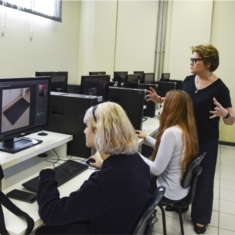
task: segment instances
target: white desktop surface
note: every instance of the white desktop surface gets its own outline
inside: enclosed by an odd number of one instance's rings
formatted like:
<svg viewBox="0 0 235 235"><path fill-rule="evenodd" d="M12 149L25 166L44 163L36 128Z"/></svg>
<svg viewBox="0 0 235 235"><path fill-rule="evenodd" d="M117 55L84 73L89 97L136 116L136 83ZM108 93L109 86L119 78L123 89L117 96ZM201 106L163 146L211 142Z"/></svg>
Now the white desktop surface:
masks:
<svg viewBox="0 0 235 235"><path fill-rule="evenodd" d="M3 211L8 232L12 235L20 234L24 234L26 230L27 226L27 224L25 220L18 217L10 212L5 208L3 206ZM89 176L95 171L92 169L87 169L87 170L83 172L69 181L58 187L60 193L60 197L69 196L70 192L74 191L80 188L84 181L89 178ZM35 228L39 227L43 223L39 216L38 211L38 206L37 202L31 203L24 202L17 200L11 199L14 204L15 204L21 209L32 217L35 223ZM3 191L6 193L16 188L18 189L27 191L21 184L26 181L38 175L38 173L36 173L36 174L10 187ZM76 160L75 156L73 159Z"/></svg>
<svg viewBox="0 0 235 235"><path fill-rule="evenodd" d="M30 166L27 170L27 174L23 172L17 172L13 178L9 176L10 186L5 187L4 194L14 189L18 189L28 191L21 184L38 175L38 172L46 166L53 164L46 161L45 162L45 158L34 157L41 153L47 152L48 156L56 159L57 156L55 154L51 149L55 148L59 148L64 145L72 139L71 135L60 134L46 131L48 134L48 136L39 136L35 134L30 135L29 137L37 139L43 139L43 143L22 151L15 154L11 154L0 152L0 163L4 169L8 168L9 171L14 168L18 164L19 168L28 166L23 164L28 161L30 164L34 164L34 166ZM16 216L3 207L3 210L5 218L6 227L8 231L11 235L22 234L26 231L27 225L26 221ZM94 172L94 168L88 168L88 169L59 187L58 188L60 192L61 197L70 195L69 194L73 191L77 190L90 175ZM27 213L34 219L35 225L34 229L42 225L42 221L39 216L38 211L38 207L37 202L32 203L22 202L18 200L11 199L18 207ZM155 118L147 118L147 120L142 123L142 129L146 134L150 135L154 135L158 129L159 123L159 119ZM74 157L71 159L84 162L84 159ZM145 141L143 139L139 139L139 146ZM58 156L62 159L69 159L64 153L64 157ZM64 147L63 147L62 156L65 151ZM17 180L14 178L17 177Z"/></svg>
<svg viewBox="0 0 235 235"><path fill-rule="evenodd" d="M0 151L0 166L1 164L3 170L16 164L28 159L37 155L45 152L53 148L55 148L72 140L72 135L69 135L57 133L47 131L43 131L49 135L43 136L39 136L38 133L31 134L25 137L27 137L35 139L43 140L43 142L34 146L21 151L13 154L5 152Z"/></svg>

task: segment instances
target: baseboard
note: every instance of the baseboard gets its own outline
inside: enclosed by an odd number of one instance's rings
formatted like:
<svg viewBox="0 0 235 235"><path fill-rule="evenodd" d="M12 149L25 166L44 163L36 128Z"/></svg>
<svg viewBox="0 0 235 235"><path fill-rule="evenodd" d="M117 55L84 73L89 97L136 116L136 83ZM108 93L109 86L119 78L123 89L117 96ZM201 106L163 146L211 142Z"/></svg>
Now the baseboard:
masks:
<svg viewBox="0 0 235 235"><path fill-rule="evenodd" d="M235 146L235 143L231 142L223 141L219 141L219 144L222 145Z"/></svg>

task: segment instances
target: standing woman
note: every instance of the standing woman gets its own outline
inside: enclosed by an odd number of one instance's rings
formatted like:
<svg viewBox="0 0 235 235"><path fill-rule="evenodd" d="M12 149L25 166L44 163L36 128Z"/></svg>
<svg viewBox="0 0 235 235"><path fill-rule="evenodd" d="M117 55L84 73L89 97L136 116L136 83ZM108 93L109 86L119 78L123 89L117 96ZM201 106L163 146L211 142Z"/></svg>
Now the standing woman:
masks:
<svg viewBox="0 0 235 235"><path fill-rule="evenodd" d="M219 77L217 77L214 73L219 64L219 55L218 51L214 46L206 44L192 47L191 70L192 75L187 77L183 83L183 89L190 94L193 103L200 144L200 152L208 152L202 163L203 170L198 180L195 196L192 206L192 212L191 216L194 223L194 231L199 234L206 232L206 225L210 223L211 219L213 204L213 197L214 177L215 173L218 149L219 131L219 121L221 116L224 123L231 126L234 123L235 117L233 112L229 90Z"/></svg>
<svg viewBox="0 0 235 235"><path fill-rule="evenodd" d="M219 137L219 126L220 116L226 125L232 125L235 120L235 116L232 107L229 90L220 78L219 78L213 73L219 67L219 54L217 49L213 45L207 44L195 46L192 47L192 56L190 66L193 75L186 77L182 85L182 89L190 95L193 103L196 122L199 140L199 152L208 152L202 163L203 170L198 179L197 186L195 194L195 198L192 204L192 208L191 217L194 224L194 229L197 234L205 233L206 229L206 225L210 223L211 219L213 204L213 196L214 178L217 158ZM148 92L148 101L162 102L164 98L158 96L154 89L150 89Z"/></svg>

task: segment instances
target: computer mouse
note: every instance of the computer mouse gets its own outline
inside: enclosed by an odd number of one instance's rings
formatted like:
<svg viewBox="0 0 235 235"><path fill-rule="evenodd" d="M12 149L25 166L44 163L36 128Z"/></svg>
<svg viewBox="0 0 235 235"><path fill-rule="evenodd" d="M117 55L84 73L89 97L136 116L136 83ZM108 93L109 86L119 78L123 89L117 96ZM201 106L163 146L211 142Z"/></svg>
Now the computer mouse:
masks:
<svg viewBox="0 0 235 235"><path fill-rule="evenodd" d="M96 162L95 159L88 159L86 162L86 164L90 165L90 163L95 163Z"/></svg>

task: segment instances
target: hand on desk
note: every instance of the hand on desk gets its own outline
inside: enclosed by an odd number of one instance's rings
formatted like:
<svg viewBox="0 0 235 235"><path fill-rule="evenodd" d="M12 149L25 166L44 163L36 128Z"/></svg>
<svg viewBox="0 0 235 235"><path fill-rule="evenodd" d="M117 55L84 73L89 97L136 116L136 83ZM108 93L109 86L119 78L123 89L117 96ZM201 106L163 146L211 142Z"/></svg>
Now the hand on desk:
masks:
<svg viewBox="0 0 235 235"><path fill-rule="evenodd" d="M135 130L136 133L139 138L145 139L148 135L142 131L140 130Z"/></svg>
<svg viewBox="0 0 235 235"><path fill-rule="evenodd" d="M98 152L96 152L96 153L88 158L89 163L90 166L95 167L99 169L101 168L103 161L103 160ZM93 161L89 161L90 160L94 160L94 163Z"/></svg>

